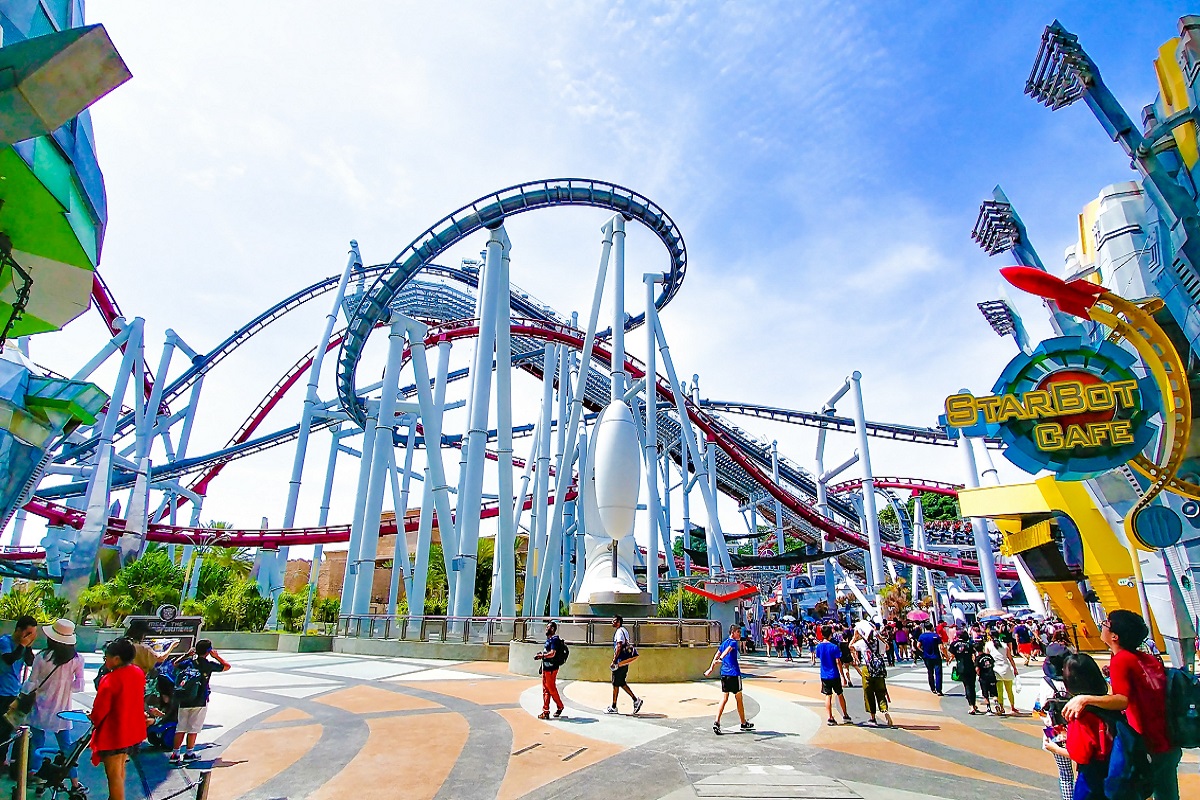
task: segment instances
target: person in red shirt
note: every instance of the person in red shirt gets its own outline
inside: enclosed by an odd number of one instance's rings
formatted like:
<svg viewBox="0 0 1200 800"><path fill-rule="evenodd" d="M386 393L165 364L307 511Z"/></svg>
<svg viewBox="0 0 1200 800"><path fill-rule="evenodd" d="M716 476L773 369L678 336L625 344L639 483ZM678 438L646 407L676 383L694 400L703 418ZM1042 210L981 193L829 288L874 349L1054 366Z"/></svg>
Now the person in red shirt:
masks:
<svg viewBox="0 0 1200 800"><path fill-rule="evenodd" d="M146 738L146 723L144 707L145 673L133 663L136 651L133 644L129 639L119 638L110 643L104 650L104 667L110 671L100 680L89 719L94 727L91 743L93 765L103 763L107 779L110 800L125 800L125 768L127 755Z"/></svg>
<svg viewBox="0 0 1200 800"><path fill-rule="evenodd" d="M1112 738L1104 721L1085 709L1067 724L1064 742L1046 737L1043 748L1056 755L1068 757L1079 766L1073 794L1074 800L1104 800L1105 796L1103 786L1113 745ZM1067 657L1063 667L1063 682L1067 692L1073 696L1101 697L1108 694L1108 685L1097 663L1088 654L1073 654Z"/></svg>
<svg viewBox="0 0 1200 800"><path fill-rule="evenodd" d="M1178 768L1182 755L1181 749L1172 745L1168 737L1166 726L1166 681L1165 668L1158 657L1137 650L1149 635L1148 627L1141 615L1125 610L1114 610L1101 625L1101 637L1112 653L1110 668L1112 693L1107 695L1082 694L1071 699L1063 710L1067 721L1077 718L1088 706L1117 711L1125 711L1128 722L1144 739L1152 761L1151 777L1155 800L1179 800Z"/></svg>

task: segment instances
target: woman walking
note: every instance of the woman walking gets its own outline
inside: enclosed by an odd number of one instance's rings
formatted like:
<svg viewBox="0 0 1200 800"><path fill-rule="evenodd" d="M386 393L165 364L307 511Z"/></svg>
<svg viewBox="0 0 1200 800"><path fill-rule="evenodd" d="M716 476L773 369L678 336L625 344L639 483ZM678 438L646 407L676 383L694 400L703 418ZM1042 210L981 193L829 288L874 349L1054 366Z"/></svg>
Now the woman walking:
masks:
<svg viewBox="0 0 1200 800"><path fill-rule="evenodd" d="M107 780L110 800L125 800L125 769L127 756L146 736L146 721L143 706L145 675L133 662L136 652L132 641L122 638L109 643L104 652L104 666L108 671L100 680L92 711L89 716L95 730L91 742L93 764L103 763Z"/></svg>
<svg viewBox="0 0 1200 800"><path fill-rule="evenodd" d="M46 745L47 734L53 734L60 752L65 754L70 752L72 723L59 717L59 713L71 709L72 693L84 690L84 662L75 650L76 638L74 622L61 618L52 625L44 626L41 631L47 639L47 646L35 659L28 678L22 688L22 692L36 692L35 703L29 719L32 734L30 764L31 777L38 771L43 760L42 752ZM73 787L80 787L76 769L72 769L69 774Z"/></svg>
<svg viewBox="0 0 1200 800"><path fill-rule="evenodd" d="M1017 669L1011 647L1004 641L1002 632L993 629L990 639L985 646L985 650L995 659L995 673L997 685L997 716L1005 716L1004 698L1007 692L1011 713L1017 715L1013 682L1017 674Z"/></svg>

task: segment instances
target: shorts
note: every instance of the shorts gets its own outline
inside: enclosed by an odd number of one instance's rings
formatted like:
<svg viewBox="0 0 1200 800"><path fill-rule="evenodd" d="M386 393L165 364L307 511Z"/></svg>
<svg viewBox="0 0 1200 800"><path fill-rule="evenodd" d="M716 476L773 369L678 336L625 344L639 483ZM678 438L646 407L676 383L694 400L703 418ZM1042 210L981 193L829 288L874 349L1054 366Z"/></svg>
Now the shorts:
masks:
<svg viewBox="0 0 1200 800"><path fill-rule="evenodd" d="M835 694L839 696L843 694L843 688L840 676L831 679L821 678L821 693L825 695L831 696Z"/></svg>
<svg viewBox="0 0 1200 800"><path fill-rule="evenodd" d="M742 692L742 682L740 676L730 676L722 675L720 679L721 681L721 691L725 693L730 693L737 694Z"/></svg>
<svg viewBox="0 0 1200 800"><path fill-rule="evenodd" d="M1028 643L1018 643L1017 648L1019 654L1023 655L1031 655L1033 652L1033 646L1032 642Z"/></svg>
<svg viewBox="0 0 1200 800"><path fill-rule="evenodd" d="M628 664L617 668L612 671L612 687L623 687L627 686Z"/></svg>
<svg viewBox="0 0 1200 800"><path fill-rule="evenodd" d="M102 760L109 757L124 755L134 755L138 749L136 745L128 747L100 751L96 754L98 758Z"/></svg>
<svg viewBox="0 0 1200 800"><path fill-rule="evenodd" d="M177 734L201 734L206 716L207 707L202 706L191 708L179 708L178 713Z"/></svg>

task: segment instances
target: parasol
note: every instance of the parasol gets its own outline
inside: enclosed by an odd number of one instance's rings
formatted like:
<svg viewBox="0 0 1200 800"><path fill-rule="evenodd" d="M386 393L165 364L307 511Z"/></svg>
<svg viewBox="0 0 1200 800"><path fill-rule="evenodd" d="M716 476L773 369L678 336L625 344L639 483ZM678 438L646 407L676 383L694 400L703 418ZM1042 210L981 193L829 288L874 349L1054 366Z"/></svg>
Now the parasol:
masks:
<svg viewBox="0 0 1200 800"><path fill-rule="evenodd" d="M918 622L930 619L930 613L920 610L912 610L905 617L910 621Z"/></svg>
<svg viewBox="0 0 1200 800"><path fill-rule="evenodd" d="M975 616L979 622L993 621L1010 618L1012 615L1002 609L984 609Z"/></svg>

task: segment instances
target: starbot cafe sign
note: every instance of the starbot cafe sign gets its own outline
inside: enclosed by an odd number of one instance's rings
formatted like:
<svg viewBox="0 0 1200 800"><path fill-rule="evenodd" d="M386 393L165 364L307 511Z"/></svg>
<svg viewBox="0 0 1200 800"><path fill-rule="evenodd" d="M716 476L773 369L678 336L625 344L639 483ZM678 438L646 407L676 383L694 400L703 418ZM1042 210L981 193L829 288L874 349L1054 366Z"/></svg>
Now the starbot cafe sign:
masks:
<svg viewBox="0 0 1200 800"><path fill-rule="evenodd" d="M1116 419L1113 412L1119 409L1138 410L1137 381L1125 380L1109 383L1090 383L1065 375L1047 383L1047 388L1027 392L977 397L967 392L950 396L945 403L948 424L961 428L975 425L981 413L986 424L1000 425L1014 421L1033 421L1032 433L1038 449L1044 451L1129 445L1135 442L1130 419ZM1099 380L1088 374L1086 379Z"/></svg>
<svg viewBox="0 0 1200 800"><path fill-rule="evenodd" d="M971 436L999 437L1005 442L1005 457L1030 474L1049 469L1063 479L1082 479L1117 467L1136 457L1155 432L1148 419L1157 411L1159 394L1153 381L1131 371L1136 359L1126 351L1106 341L1097 346L1083 343L1079 337L1062 337L1044 342L1031 354L1022 354L1010 362L988 396L977 396L965 390L946 398L941 422L952 431Z"/></svg>

